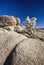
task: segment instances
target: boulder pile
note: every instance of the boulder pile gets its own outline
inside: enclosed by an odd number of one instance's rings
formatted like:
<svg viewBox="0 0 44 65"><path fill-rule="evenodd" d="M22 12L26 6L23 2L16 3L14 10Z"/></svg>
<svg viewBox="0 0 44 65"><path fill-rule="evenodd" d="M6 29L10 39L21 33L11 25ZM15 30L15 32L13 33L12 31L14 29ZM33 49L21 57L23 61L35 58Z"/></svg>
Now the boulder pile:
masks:
<svg viewBox="0 0 44 65"><path fill-rule="evenodd" d="M20 24L20 19L18 18L13 17L15 16L11 16L5 15L7 16L4 15L2 16L0 16L0 27L9 26L17 25Z"/></svg>

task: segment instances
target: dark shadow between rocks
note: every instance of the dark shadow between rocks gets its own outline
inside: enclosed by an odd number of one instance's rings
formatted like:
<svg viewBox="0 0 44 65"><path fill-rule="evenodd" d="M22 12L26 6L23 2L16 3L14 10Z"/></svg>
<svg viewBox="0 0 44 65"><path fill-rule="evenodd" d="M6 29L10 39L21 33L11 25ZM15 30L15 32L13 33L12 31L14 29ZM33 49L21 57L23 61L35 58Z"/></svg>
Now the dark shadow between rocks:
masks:
<svg viewBox="0 0 44 65"><path fill-rule="evenodd" d="M13 53L14 53L16 57L16 47L19 45L17 44L10 53L7 58L4 64L5 65L11 65L13 58Z"/></svg>
<svg viewBox="0 0 44 65"><path fill-rule="evenodd" d="M14 57L15 57L17 53L16 54L16 49L20 43L24 41L25 40L27 39L24 39L17 44L16 45L10 53L6 59L6 62L5 60L4 65L11 65L12 62ZM14 54L14 55L13 56L13 54Z"/></svg>

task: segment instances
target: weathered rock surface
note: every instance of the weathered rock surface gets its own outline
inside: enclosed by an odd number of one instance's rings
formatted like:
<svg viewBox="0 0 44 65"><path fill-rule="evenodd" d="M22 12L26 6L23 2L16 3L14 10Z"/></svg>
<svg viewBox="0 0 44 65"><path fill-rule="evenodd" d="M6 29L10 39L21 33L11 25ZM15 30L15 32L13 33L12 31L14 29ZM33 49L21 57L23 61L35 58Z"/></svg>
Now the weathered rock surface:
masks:
<svg viewBox="0 0 44 65"><path fill-rule="evenodd" d="M11 32L6 32L0 33L0 65L44 65L44 42L39 40L40 39L34 39L28 38L23 35L17 33L13 31L9 31Z"/></svg>
<svg viewBox="0 0 44 65"><path fill-rule="evenodd" d="M14 28L17 26L6 26L2 28L8 31L15 31L13 30L17 28Z"/></svg>
<svg viewBox="0 0 44 65"><path fill-rule="evenodd" d="M23 26L17 25L13 25L15 26L6 26L2 28L8 31L12 31L21 32L25 31L25 27Z"/></svg>
<svg viewBox="0 0 44 65"><path fill-rule="evenodd" d="M25 39L26 37L22 35L18 34L15 32L11 32L13 31L9 32L6 32L0 33L0 65L3 65L7 57L12 50L16 45L17 44L21 41Z"/></svg>
<svg viewBox="0 0 44 65"><path fill-rule="evenodd" d="M5 15L7 16L2 15L4 16L0 16L0 27L7 26L11 26L20 24L20 19L18 18L13 17L15 16L11 16Z"/></svg>
<svg viewBox="0 0 44 65"><path fill-rule="evenodd" d="M44 65L44 43L39 40L33 39L26 39L24 40L18 43L20 44L16 45L8 57L6 61L5 65Z"/></svg>

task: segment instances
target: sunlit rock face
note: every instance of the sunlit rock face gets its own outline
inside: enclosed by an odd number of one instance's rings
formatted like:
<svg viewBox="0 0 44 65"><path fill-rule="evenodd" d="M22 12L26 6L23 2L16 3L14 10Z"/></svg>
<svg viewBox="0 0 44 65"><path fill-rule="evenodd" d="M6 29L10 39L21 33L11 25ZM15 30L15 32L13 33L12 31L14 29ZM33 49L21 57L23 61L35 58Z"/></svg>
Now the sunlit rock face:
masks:
<svg viewBox="0 0 44 65"><path fill-rule="evenodd" d="M11 26L20 24L20 19L18 18L13 17L15 16L8 16L2 15L4 16L0 16L0 27L7 26Z"/></svg>
<svg viewBox="0 0 44 65"><path fill-rule="evenodd" d="M1 33L0 34L0 65L44 65L44 42L38 39L36 39L28 38L23 35L17 33L13 31L8 32L4 31Z"/></svg>
<svg viewBox="0 0 44 65"><path fill-rule="evenodd" d="M7 32L2 30L0 30L4 32L0 33L0 65L4 65L4 63L6 60L6 59L9 55L13 49L18 43L19 45L19 42L27 38L27 37L24 36L13 31Z"/></svg>
<svg viewBox="0 0 44 65"><path fill-rule="evenodd" d="M14 31L19 32L24 32L25 31L25 27L23 26L18 25L15 27L14 25Z"/></svg>
<svg viewBox="0 0 44 65"><path fill-rule="evenodd" d="M39 40L33 39L26 39L22 41L17 45L16 46L11 53L12 54L10 54L12 57L12 62L11 65L44 65L44 43ZM11 60L11 57L10 56L7 58L5 65L7 64L8 65L9 64L10 65L9 61L8 63L7 60L10 60L11 62L10 58Z"/></svg>

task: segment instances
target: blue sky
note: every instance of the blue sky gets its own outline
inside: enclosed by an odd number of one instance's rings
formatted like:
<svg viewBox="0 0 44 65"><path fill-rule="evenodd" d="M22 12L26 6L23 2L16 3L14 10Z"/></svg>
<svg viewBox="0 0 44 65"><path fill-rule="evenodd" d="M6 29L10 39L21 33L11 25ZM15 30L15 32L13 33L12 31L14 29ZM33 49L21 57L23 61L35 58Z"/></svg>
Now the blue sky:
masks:
<svg viewBox="0 0 44 65"><path fill-rule="evenodd" d="M33 17L37 17L38 21L37 19L37 25L38 27L42 27L43 29L44 25L44 0L0 0L0 15L11 15L16 17L20 17L22 23L28 15L30 18Z"/></svg>

